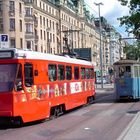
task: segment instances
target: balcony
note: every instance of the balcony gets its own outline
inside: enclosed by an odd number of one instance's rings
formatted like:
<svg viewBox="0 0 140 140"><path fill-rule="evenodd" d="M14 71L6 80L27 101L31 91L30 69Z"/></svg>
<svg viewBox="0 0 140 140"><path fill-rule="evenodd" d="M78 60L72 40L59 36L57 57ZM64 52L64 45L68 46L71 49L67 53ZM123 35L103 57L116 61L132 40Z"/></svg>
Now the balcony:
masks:
<svg viewBox="0 0 140 140"><path fill-rule="evenodd" d="M23 0L25 4L30 5L28 4L33 4L33 0Z"/></svg>
<svg viewBox="0 0 140 140"><path fill-rule="evenodd" d="M9 16L15 16L15 10L10 10L9 12Z"/></svg>
<svg viewBox="0 0 140 140"><path fill-rule="evenodd" d="M25 17L25 22L35 21L34 20L33 15L30 15L26 14Z"/></svg>
<svg viewBox="0 0 140 140"><path fill-rule="evenodd" d="M28 39L34 39L35 37L33 33L34 32L26 32L25 34L25 38Z"/></svg>

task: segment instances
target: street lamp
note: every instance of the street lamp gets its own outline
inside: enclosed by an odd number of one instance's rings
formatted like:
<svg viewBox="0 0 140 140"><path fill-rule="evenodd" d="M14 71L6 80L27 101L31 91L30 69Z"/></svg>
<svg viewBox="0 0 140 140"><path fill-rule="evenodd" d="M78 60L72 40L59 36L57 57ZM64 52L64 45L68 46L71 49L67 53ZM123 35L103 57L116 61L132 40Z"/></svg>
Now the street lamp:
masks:
<svg viewBox="0 0 140 140"><path fill-rule="evenodd" d="M101 23L100 10L100 6L104 4L100 2L101 3L94 3L97 7L98 5L99 17L99 27L100 41L100 67L101 71L100 69L101 75L101 88L103 88L103 68L102 57L102 53L101 40Z"/></svg>

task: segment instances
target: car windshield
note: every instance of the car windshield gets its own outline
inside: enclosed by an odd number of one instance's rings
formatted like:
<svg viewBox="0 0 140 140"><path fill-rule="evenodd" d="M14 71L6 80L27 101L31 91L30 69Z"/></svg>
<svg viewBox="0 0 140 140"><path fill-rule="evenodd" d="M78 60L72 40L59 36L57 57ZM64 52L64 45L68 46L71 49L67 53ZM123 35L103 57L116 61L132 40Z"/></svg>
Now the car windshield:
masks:
<svg viewBox="0 0 140 140"><path fill-rule="evenodd" d="M16 75L17 68L17 64L0 64L0 92L12 91L13 87L14 87L14 83Z"/></svg>

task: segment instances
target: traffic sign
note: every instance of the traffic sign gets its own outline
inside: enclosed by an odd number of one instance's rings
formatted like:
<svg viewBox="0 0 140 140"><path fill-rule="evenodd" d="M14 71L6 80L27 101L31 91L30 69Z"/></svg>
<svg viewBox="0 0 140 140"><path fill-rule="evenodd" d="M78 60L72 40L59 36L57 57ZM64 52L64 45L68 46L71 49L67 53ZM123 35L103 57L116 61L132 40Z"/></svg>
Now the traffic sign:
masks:
<svg viewBox="0 0 140 140"><path fill-rule="evenodd" d="M0 34L0 48L9 48L9 35L7 34Z"/></svg>

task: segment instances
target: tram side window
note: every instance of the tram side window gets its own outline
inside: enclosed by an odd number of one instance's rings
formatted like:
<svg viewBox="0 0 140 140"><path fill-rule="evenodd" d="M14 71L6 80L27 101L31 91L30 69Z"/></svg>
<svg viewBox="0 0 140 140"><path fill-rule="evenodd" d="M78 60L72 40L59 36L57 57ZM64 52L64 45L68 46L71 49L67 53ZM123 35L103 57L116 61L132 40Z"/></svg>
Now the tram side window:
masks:
<svg viewBox="0 0 140 140"><path fill-rule="evenodd" d="M75 80L79 79L79 67L74 67L74 78Z"/></svg>
<svg viewBox="0 0 140 140"><path fill-rule="evenodd" d="M49 81L56 81L57 77L57 68L55 64L49 64L48 69L49 77Z"/></svg>
<svg viewBox="0 0 140 140"><path fill-rule="evenodd" d="M86 79L90 79L89 68L86 68L85 73L86 71Z"/></svg>
<svg viewBox="0 0 140 140"><path fill-rule="evenodd" d="M25 82L25 86L29 87L33 85L33 65L29 63L28 63L24 65L24 70Z"/></svg>
<svg viewBox="0 0 140 140"><path fill-rule="evenodd" d="M18 91L22 90L23 89L22 80L22 65L20 64L19 63L18 68L17 75L15 83L15 90Z"/></svg>
<svg viewBox="0 0 140 140"><path fill-rule="evenodd" d="M71 80L72 78L72 67L70 66L66 66L66 78L67 80Z"/></svg>
<svg viewBox="0 0 140 140"><path fill-rule="evenodd" d="M134 77L138 77L139 73L138 75L138 66L134 66Z"/></svg>
<svg viewBox="0 0 140 140"><path fill-rule="evenodd" d="M139 67L139 78L140 76L140 65Z"/></svg>
<svg viewBox="0 0 140 140"><path fill-rule="evenodd" d="M93 68L90 68L90 78L93 79L94 77L94 72Z"/></svg>
<svg viewBox="0 0 140 140"><path fill-rule="evenodd" d="M125 76L127 77L131 77L131 67L130 66L126 66Z"/></svg>
<svg viewBox="0 0 140 140"><path fill-rule="evenodd" d="M85 68L82 67L81 70L81 79L85 79Z"/></svg>
<svg viewBox="0 0 140 140"><path fill-rule="evenodd" d="M58 65L58 80L64 80L65 78L65 70L64 65Z"/></svg>

